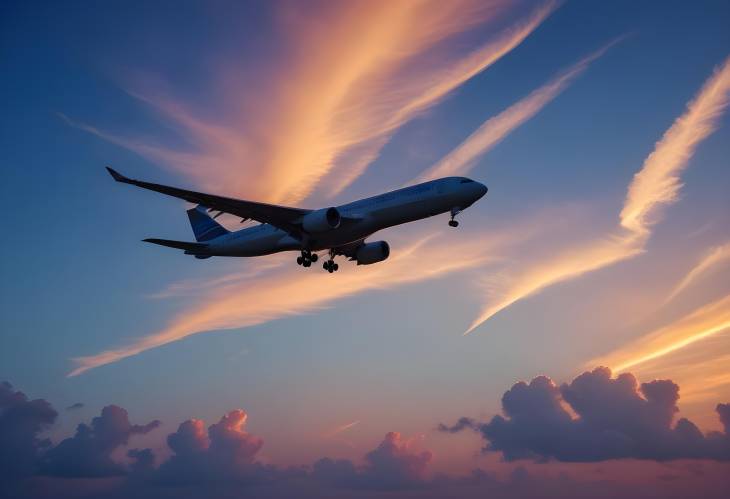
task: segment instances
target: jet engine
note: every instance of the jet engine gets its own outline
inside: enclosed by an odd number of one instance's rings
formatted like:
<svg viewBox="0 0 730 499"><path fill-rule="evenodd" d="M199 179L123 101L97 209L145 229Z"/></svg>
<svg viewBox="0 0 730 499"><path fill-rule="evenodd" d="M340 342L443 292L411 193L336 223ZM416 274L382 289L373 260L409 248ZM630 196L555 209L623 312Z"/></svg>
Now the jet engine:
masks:
<svg viewBox="0 0 730 499"><path fill-rule="evenodd" d="M377 263L385 260L389 257L390 249L388 243L384 241L378 241L376 242L366 243L358 248L355 255L355 259L358 265L367 265Z"/></svg>
<svg viewBox="0 0 730 499"><path fill-rule="evenodd" d="M341 216L338 210L333 207L312 211L303 217L302 224L304 230L311 233L319 233L338 228L341 222Z"/></svg>

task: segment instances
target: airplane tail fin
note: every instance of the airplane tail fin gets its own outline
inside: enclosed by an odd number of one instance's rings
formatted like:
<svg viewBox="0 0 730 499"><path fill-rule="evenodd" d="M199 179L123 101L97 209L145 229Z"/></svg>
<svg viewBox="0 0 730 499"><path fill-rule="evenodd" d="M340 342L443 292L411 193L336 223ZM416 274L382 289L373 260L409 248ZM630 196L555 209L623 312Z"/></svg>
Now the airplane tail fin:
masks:
<svg viewBox="0 0 730 499"><path fill-rule="evenodd" d="M197 207L187 210L188 215L192 229L194 233L195 237L198 242L204 242L229 233L229 231L215 221L207 212L205 207L199 204Z"/></svg>

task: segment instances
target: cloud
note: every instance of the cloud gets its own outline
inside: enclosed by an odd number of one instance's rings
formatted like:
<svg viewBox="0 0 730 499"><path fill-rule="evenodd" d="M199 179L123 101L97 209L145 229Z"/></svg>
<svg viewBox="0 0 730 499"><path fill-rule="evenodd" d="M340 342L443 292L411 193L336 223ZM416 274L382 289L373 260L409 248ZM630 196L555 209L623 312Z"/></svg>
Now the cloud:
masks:
<svg viewBox="0 0 730 499"><path fill-rule="evenodd" d="M248 417L245 411L237 408L223 416L218 423L212 424L206 429L203 420L191 419L181 423L177 431L168 436L167 443L174 454L162 464L153 480L169 485L233 482L250 483L267 479L271 470L254 461L263 444L263 440L247 432L245 426Z"/></svg>
<svg viewBox="0 0 730 499"><path fill-rule="evenodd" d="M525 298L534 295L548 287L580 276L586 273L634 256L643 252L640 242L632 236L608 236L608 237L574 245L557 252L553 257L545 258L531 265L520 265L518 270L511 273L503 280L501 285L490 291L490 300L464 334L469 334L500 311Z"/></svg>
<svg viewBox="0 0 730 499"><path fill-rule="evenodd" d="M58 414L48 402L42 399L29 400L23 392L15 391L9 382L1 382L0 387L0 492L2 492L2 485L33 474L37 469L39 457L51 444L50 440L39 438L39 434L50 427L56 420Z"/></svg>
<svg viewBox="0 0 730 499"><path fill-rule="evenodd" d="M474 429L478 426L476 422L473 418L465 417L461 417L455 424L450 426L443 423L441 423L437 426L437 430L441 432L450 433L457 433L465 429Z"/></svg>
<svg viewBox="0 0 730 499"><path fill-rule="evenodd" d="M126 474L126 468L112 459L111 454L122 445L126 445L132 436L146 434L159 426L160 422L156 420L144 425L132 425L129 421L127 410L115 405L110 405L103 408L100 416L94 417L90 425L83 423L78 425L75 435L64 440L44 454L41 472L46 475L65 477L103 477Z"/></svg>
<svg viewBox="0 0 730 499"><path fill-rule="evenodd" d="M195 334L209 331L249 327L283 317L300 314L326 307L338 300L373 289L385 289L433 278L493 262L506 245L530 236L536 230L531 222L524 226L510 227L506 234L491 233L473 237L466 241L441 240L435 235L425 237L407 247L394 249L392 258L380 264L352 269L343 266L334 277L318 269L293 268L293 262L284 259L278 269L254 276L244 271L244 278L230 281L214 289L203 286L204 292L196 304L173 319L166 328L142 338L128 345L89 356L73 359L77 367L68 376L74 376L94 368L111 363ZM337 286L330 286L333 277L337 279Z"/></svg>
<svg viewBox="0 0 730 499"><path fill-rule="evenodd" d="M414 484L423 479L427 466L434 456L428 449L420 452L413 450L413 441L403 439L400 433L394 432L389 432L377 448L366 454L366 464L365 473L368 477L368 483L373 484L380 483L382 488L397 488Z"/></svg>
<svg viewBox="0 0 730 499"><path fill-rule="evenodd" d="M174 454L153 474L146 477L149 482L167 486L182 486L235 483L241 486L270 484L299 478L341 487L389 490L419 486L424 483L426 468L433 457L429 450L418 450L418 442L413 439L406 439L396 432L389 432L377 447L365 455L365 464L360 467L347 460L321 459L314 464L310 474L303 470L291 469L287 470L263 464L256 459L264 443L262 439L245 431L247 415L241 408L230 412L206 430L204 422L196 419L187 420L180 425L177 431L167 437L168 445Z"/></svg>
<svg viewBox="0 0 730 499"><path fill-rule="evenodd" d="M692 423L682 418L672 427L679 387L668 380L641 384L628 373L613 379L607 368L598 368L559 388L546 377L535 378L530 384L518 383L503 396L505 417L497 416L489 424L463 417L453 428L442 424L442 431L476 430L489 440L488 447L503 452L507 460L522 456L542 461L551 457L569 461L591 461L627 456L648 460L643 462L612 460L599 469L574 466L540 469L522 462L504 477L492 471L475 470L468 476L429 474L434 453L422 447L420 438L405 438L398 432L388 432L376 447L365 453L362 463L325 457L306 467L284 468L259 461L263 440L246 429L247 413L241 409L231 410L210 427L198 419L186 419L166 440L172 454L156 468L156 456L150 448L127 451L127 467L110 456L134 434L144 434L158 424L130 425L125 409L110 405L89 425L80 425L75 436L62 441L56 448L45 442L44 462L66 458L67 464L50 477L45 470L31 467L23 476L10 475L1 467L0 493L13 497L141 497L227 498L248 495L259 497L412 497L427 498L456 497L585 497L592 490L604 490L606 499L630 491L632 497L655 497L660 490L663 497L686 497L689 490L704 497L717 497L716 486L726 480L726 471L706 459L730 460L730 404L716 405L724 430L703 435ZM31 439L35 439L38 420L44 429L56 416L48 402L30 401L6 384L0 386L1 411L20 408L24 418L2 419L6 412L0 412L3 435L31 429ZM661 466L652 460L675 459L677 455L694 460ZM1 445L0 462L7 467L6 451L18 448ZM25 479L9 483L7 477ZM31 447L40 451L36 440Z"/></svg>
<svg viewBox="0 0 730 499"><path fill-rule="evenodd" d="M608 49L620 40L617 39L594 53L582 59L577 63L559 74L551 80L502 112L486 121L464 141L437 163L417 177L413 182L422 182L448 176L466 175L473 167L476 160L502 141L509 134L525 122L533 117L545 106L553 100L587 69L591 62L603 55Z"/></svg>
<svg viewBox="0 0 730 499"><path fill-rule="evenodd" d="M555 1L541 2L531 13L506 29L490 29L514 7L503 1L488 3L465 0L453 2L352 2L331 5L319 14L294 7L283 17L294 58L275 70L263 96L244 95L221 93L229 104L223 107L238 110L237 102L245 101L251 112L210 121L197 115L189 105L164 96L165 92L150 90L131 94L156 108L190 144L190 150L168 147L137 138L125 138L64 118L71 124L186 174L207 189L273 202L297 203L317 186L334 195L360 175L395 130L520 44L559 4ZM212 289L199 299L201 304L173 319L167 328L120 348L74 359L73 375L203 331L244 327L320 308L336 299L367 290L422 280L482 263L490 257L477 244L465 248L458 260L446 256L460 249L429 245L417 256L407 250L386 269L362 270L359 276L338 275L338 291L322 284L324 276L294 277L280 270ZM488 27L488 40L466 54L458 36L483 36ZM251 293L252 284L264 286L270 293ZM427 268L420 264L425 260L438 263ZM321 25L327 25L325 37ZM328 184L326 179L339 179Z"/></svg>
<svg viewBox="0 0 730 499"><path fill-rule="evenodd" d="M352 422L338 426L324 434L328 437L332 437L337 435L352 428L361 422L357 420Z"/></svg>
<svg viewBox="0 0 730 499"><path fill-rule="evenodd" d="M187 149L153 142L146 138L124 137L82 124L75 125L191 178L202 188L259 201L297 203L307 197L322 181L322 191L334 196L360 176L398 128L432 106L469 79L478 74L520 44L559 4L553 1L544 2L513 26L500 30L493 26L515 7L503 0L488 3L472 0L441 1L429 0L422 2L360 2L290 5L281 17L277 42L283 45L283 57L267 63L261 77L267 83L252 87L248 78L240 77L241 61L228 61L214 80L212 95L221 95L217 114L195 109L191 104L168 96L169 91L148 82L129 94L154 107L187 144ZM466 51L460 40L466 35L483 39L485 28L489 36L476 50Z"/></svg>
<svg viewBox="0 0 730 499"><path fill-rule="evenodd" d="M724 244L711 248L702 258L687 274L675 287L666 298L665 303L670 302L691 285L698 279L705 275L710 268L721 265L730 260L730 241Z"/></svg>
<svg viewBox="0 0 730 499"><path fill-rule="evenodd" d="M323 458L315 463L313 469L313 478L342 487L360 489L382 489L389 490L418 487L425 485L425 475L427 467L433 457L433 452L426 450L419 451L415 448L418 443L414 440L404 439L399 432L388 432L383 440L376 448L365 455L365 465L361 468L356 467L350 460L333 460L329 458Z"/></svg>
<svg viewBox="0 0 730 499"><path fill-rule="evenodd" d="M78 410L84 407L84 404L80 402L78 402L66 407L66 411L73 411Z"/></svg>
<svg viewBox="0 0 730 499"><path fill-rule="evenodd" d="M686 112L677 119L656 145L654 150L645 161L641 169L634 177L629 187L624 206L620 214L621 226L635 233L642 234L648 232L651 225L655 223L658 209L676 201L681 185L679 174L684 170L699 144L716 130L719 120L727 108L730 95L730 56L715 71L692 101L688 104Z"/></svg>
<svg viewBox="0 0 730 499"><path fill-rule="evenodd" d="M725 404L718 405L717 411L725 427L725 433L712 432L705 435L690 421L684 418L671 425L678 410L679 386L669 380L657 380L639 385L635 377L629 373L624 373L613 379L609 368L596 368L559 387L545 376L535 378L528 384L520 381L504 394L502 401L504 416L498 415L485 423L470 422L453 427L443 426L443 432L470 428L479 432L486 442L484 451L500 451L506 460L526 459L577 462L591 462L625 458L656 460L699 459L730 460L730 428L727 423L730 412Z"/></svg>
<svg viewBox="0 0 730 499"><path fill-rule="evenodd" d="M594 359L591 363L600 363L611 366L615 371L623 371L660 358L702 340L730 329L730 294L715 301L701 307L684 317L666 326L644 335L637 340L599 359Z"/></svg>
<svg viewBox="0 0 730 499"><path fill-rule="evenodd" d="M521 265L521 270L506 279L503 287L495 293L464 334L469 333L503 309L550 286L635 256L643 252L646 243L651 234L651 227L658 221L659 209L675 202L681 185L679 175L688 164L699 144L717 129L720 117L727 107L730 94L730 58L727 58L713 73L692 101L688 104L686 112L675 121L655 147L629 185L626 199L619 216L620 226L614 233L586 244L570 246L553 257L544 258L534 265Z"/></svg>

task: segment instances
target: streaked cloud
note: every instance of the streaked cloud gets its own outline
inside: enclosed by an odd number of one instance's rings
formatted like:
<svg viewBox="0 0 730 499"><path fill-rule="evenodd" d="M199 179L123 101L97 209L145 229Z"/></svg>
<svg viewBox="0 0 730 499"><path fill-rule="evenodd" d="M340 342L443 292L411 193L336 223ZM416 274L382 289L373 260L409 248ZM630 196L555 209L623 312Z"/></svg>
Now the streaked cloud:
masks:
<svg viewBox="0 0 730 499"><path fill-rule="evenodd" d="M464 334L469 333L503 309L554 284L574 278L641 253L650 235L652 225L658 221L659 208L675 203L680 186L679 174L687 165L701 141L717 129L719 120L727 106L730 93L730 58L727 58L713 73L692 101L688 104L686 112L675 121L655 147L629 185L626 200L619 217L620 225L614 233L588 244L570 245L556 255L543 258L535 264L522 266L522 270L503 280L501 288L491 293L489 301Z"/></svg>
<svg viewBox="0 0 730 499"><path fill-rule="evenodd" d="M687 274L675 287L666 299L665 303L670 302L691 285L698 279L704 275L712 268L723 264L730 260L730 241L719 246L711 248L702 258Z"/></svg>
<svg viewBox="0 0 730 499"><path fill-rule="evenodd" d="M669 325L643 336L636 341L600 359L587 363L593 365L608 365L618 372L627 370L670 354L687 347L697 342L728 330L730 326L730 294L700 308L683 318Z"/></svg>
<svg viewBox="0 0 730 499"><path fill-rule="evenodd" d="M231 278L217 287L204 287L201 294L192 306L174 318L167 327L124 346L88 356L73 359L76 366L68 376L75 376L93 368L112 363L140 353L202 332L249 327L283 317L301 314L329 307L338 300L373 289L384 289L434 278L494 261L503 247L518 236L513 231L507 236L490 234L460 242L443 241L434 236L425 237L405 248L398 248L388 261L376 265L354 268L344 263L337 274L331 275L318 268L305 269L295 267L293 261L263 274L242 273L239 279ZM457 253L460 258L452 258ZM422 265L425 260L430 265ZM334 278L337 285L332 286Z"/></svg>
<svg viewBox="0 0 730 499"><path fill-rule="evenodd" d="M220 93L221 116L211 117L210 110L196 110L192 105L170 96L170 91L148 83L130 94L153 106L185 140L185 148L157 143L147 138L125 138L82 124L82 128L187 176L202 188L257 200L293 204L305 199L318 185L327 196L339 193L364 172L396 129L435 104L468 79L481 72L520 44L559 4L549 0L508 28L498 26L515 5L505 1L482 2L474 0L442 1L428 0L417 2L356 1L326 4L322 12L313 12L310 4L292 5L282 17L280 38L288 47L280 65L275 61L262 91L252 93L250 85L227 85L235 90ZM467 53L457 37L477 33L482 40L481 45ZM235 80L241 63L232 61L220 80Z"/></svg>
<svg viewBox="0 0 730 499"><path fill-rule="evenodd" d="M645 234L656 220L656 210L675 201L681 186L679 175L687 165L697 146L707 137L716 130L719 119L727 108L730 89L730 56L714 72L693 100L688 104L686 112L678 118L658 143L630 184L624 206L620 214L621 226L637 234Z"/></svg>
<svg viewBox="0 0 730 499"><path fill-rule="evenodd" d="M416 178L413 182L421 182L447 176L466 175L472 168L476 160L502 141L509 134L525 122L533 117L564 90L580 75L586 70L591 63L602 55L619 40L615 40L606 46L586 57L566 70L560 73L548 82L497 115L490 118L486 121L464 141L436 164Z"/></svg>
<svg viewBox="0 0 730 499"><path fill-rule="evenodd" d="M609 236L607 238L564 249L551 258L544 258L540 261L506 277L500 286L490 291L490 301L469 327L464 334L468 334L497 313L518 301L535 294L548 287L631 257L641 252L641 247L634 238Z"/></svg>
<svg viewBox="0 0 730 499"><path fill-rule="evenodd" d="M325 436L332 437L337 435L352 428L361 422L357 420L352 422L338 426L331 430L326 433Z"/></svg>

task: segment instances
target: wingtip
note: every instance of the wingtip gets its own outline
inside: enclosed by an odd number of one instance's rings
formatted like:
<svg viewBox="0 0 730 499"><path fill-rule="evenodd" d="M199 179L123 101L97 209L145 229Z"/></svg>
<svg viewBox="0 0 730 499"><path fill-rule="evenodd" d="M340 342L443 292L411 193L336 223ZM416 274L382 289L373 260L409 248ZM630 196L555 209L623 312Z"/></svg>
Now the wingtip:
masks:
<svg viewBox="0 0 730 499"><path fill-rule="evenodd" d="M107 171L108 171L115 181L122 182L128 180L127 178L112 168L108 166L106 166Z"/></svg>

